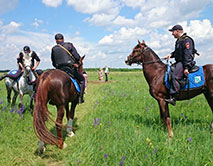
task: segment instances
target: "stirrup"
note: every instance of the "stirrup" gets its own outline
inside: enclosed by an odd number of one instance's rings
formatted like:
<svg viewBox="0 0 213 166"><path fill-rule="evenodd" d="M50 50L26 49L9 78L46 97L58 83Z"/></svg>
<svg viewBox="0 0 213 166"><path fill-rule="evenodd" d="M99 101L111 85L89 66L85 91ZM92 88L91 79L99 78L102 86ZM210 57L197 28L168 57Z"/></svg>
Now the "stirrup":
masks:
<svg viewBox="0 0 213 166"><path fill-rule="evenodd" d="M173 97L169 98L171 99L165 99L166 102L174 106L176 105L176 99Z"/></svg>
<svg viewBox="0 0 213 166"><path fill-rule="evenodd" d="M79 105L80 104L84 103L84 101L83 97L79 97L78 100Z"/></svg>

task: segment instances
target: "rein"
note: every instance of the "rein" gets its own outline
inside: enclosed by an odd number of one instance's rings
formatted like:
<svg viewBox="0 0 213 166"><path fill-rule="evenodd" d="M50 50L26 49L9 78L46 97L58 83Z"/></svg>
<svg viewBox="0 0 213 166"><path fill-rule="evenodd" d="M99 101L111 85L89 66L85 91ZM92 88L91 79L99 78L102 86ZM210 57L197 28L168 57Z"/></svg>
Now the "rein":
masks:
<svg viewBox="0 0 213 166"><path fill-rule="evenodd" d="M138 64L149 64L159 62L163 60L166 60L166 58L161 58L156 60L145 62L138 62ZM145 47L141 50L140 51L137 56L134 57L136 57L141 56L144 52L145 51L149 48L147 47Z"/></svg>

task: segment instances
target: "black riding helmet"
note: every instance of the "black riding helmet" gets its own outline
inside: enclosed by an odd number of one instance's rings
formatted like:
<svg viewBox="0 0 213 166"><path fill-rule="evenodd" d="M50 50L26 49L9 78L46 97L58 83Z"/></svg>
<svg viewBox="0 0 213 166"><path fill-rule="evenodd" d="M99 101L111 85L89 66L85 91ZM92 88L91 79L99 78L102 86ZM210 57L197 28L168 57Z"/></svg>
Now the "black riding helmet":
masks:
<svg viewBox="0 0 213 166"><path fill-rule="evenodd" d="M23 50L25 53L29 53L30 51L30 47L28 46L24 46Z"/></svg>

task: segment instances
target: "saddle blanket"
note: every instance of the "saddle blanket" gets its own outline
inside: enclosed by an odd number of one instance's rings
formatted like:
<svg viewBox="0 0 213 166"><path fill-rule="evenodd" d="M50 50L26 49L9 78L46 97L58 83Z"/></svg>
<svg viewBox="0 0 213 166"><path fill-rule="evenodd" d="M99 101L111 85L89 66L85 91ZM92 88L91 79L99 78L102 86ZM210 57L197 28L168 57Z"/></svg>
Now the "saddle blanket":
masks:
<svg viewBox="0 0 213 166"><path fill-rule="evenodd" d="M78 93L79 92L80 94L80 88L78 83L74 78L70 77L70 78L72 81Z"/></svg>
<svg viewBox="0 0 213 166"><path fill-rule="evenodd" d="M195 72L191 73L190 72L188 76L189 84L189 89L191 89L200 87L204 85L205 80L203 71L203 67L202 66L198 66L199 68L199 70ZM169 66L168 65L167 70L165 74L165 79L164 81L167 88L170 89L170 85L171 87L169 80L169 75L171 68L171 66ZM187 84L180 90L183 90L188 89L188 84Z"/></svg>
<svg viewBox="0 0 213 166"><path fill-rule="evenodd" d="M9 75L12 77L15 76L18 70L17 69L9 71ZM17 79L16 77L16 80L18 83L21 77L21 74Z"/></svg>
<svg viewBox="0 0 213 166"><path fill-rule="evenodd" d="M18 70L11 70L9 73L9 75L16 75L16 74Z"/></svg>

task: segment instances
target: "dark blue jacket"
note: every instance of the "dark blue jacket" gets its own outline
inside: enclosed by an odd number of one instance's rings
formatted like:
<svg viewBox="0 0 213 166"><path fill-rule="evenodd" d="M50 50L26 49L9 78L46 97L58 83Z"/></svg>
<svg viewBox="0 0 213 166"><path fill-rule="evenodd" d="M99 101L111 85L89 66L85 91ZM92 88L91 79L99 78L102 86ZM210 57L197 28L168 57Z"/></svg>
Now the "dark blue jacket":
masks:
<svg viewBox="0 0 213 166"><path fill-rule="evenodd" d="M175 61L178 62L182 62L184 70L185 69L191 69L195 64L194 58L194 54L196 53L194 42L192 38L186 35L188 34L184 33L181 38L177 39L176 43L175 44L175 51L170 54L172 54L171 58L175 58Z"/></svg>
<svg viewBox="0 0 213 166"><path fill-rule="evenodd" d="M56 68L58 69L59 68L62 66L70 66L70 67L75 63L79 63L80 56L76 50L72 43L68 42L60 42L62 43L57 43L59 44L68 50L71 54L71 55L68 53L62 48L58 45L55 45L52 49L51 55L52 65Z"/></svg>

